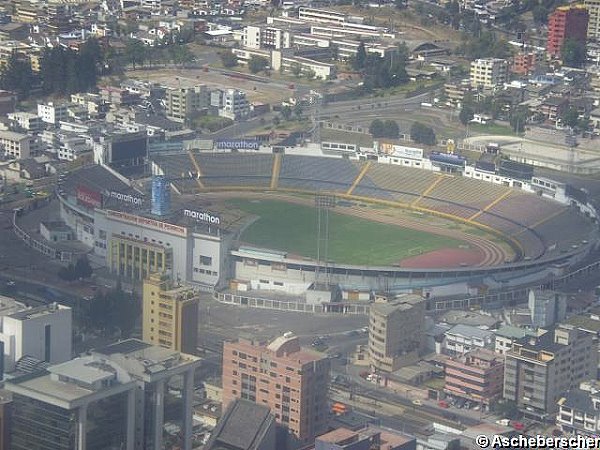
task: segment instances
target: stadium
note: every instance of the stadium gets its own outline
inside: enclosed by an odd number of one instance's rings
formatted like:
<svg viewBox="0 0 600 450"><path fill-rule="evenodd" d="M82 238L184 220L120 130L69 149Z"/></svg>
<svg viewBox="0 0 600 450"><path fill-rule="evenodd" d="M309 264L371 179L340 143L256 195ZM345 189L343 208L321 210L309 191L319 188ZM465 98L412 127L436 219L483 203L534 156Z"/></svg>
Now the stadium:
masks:
<svg viewBox="0 0 600 450"><path fill-rule="evenodd" d="M88 244L111 271L128 278L141 279L151 270L167 270L177 279L205 289L247 298L284 299L296 296L308 304L329 304L367 300L373 291L416 292L431 298L464 295L539 283L564 274L584 260L597 244L596 212L583 191L527 173L528 168L514 164L490 170L451 154L415 155L415 149L398 146L394 153L364 154L332 154L319 150L286 149L282 153L263 148L250 151L187 152L151 157L152 176L171 188L161 193L147 179L131 181L109 167L97 165L75 170L63 179L59 194L62 219L77 232L77 239ZM160 195L169 206L156 207Z"/></svg>

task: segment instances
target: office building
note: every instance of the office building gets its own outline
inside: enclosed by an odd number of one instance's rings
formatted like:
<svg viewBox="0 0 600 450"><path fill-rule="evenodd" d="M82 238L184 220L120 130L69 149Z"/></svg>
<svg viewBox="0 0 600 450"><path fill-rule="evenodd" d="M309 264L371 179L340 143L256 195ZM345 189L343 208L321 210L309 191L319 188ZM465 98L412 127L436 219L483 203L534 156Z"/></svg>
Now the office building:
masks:
<svg viewBox="0 0 600 450"><path fill-rule="evenodd" d="M539 418L545 418L555 413L558 408L557 402L565 392L578 386L580 382L596 378L598 353L596 339L593 334L580 330L570 325L559 325L554 329L538 337L526 337L516 341L511 350L506 353L504 380L504 398L515 402L521 411L528 415Z"/></svg>
<svg viewBox="0 0 600 450"><path fill-rule="evenodd" d="M389 299L385 296L378 296L370 308L369 327L369 340L368 344L370 364L373 370L391 372L396 370L403 366L415 363L418 359L420 353L423 349L425 341L425 301L422 297L415 295L403 295L397 298Z"/></svg>
<svg viewBox="0 0 600 450"><path fill-rule="evenodd" d="M209 107L210 101L210 91L205 85L198 85L193 87L168 88L165 93L166 111L166 115L168 119L179 122L183 122L187 119L191 118L194 114L199 113Z"/></svg>
<svg viewBox="0 0 600 450"><path fill-rule="evenodd" d="M209 440L203 450L276 450L276 423L273 415L268 407L244 399L236 399L229 406L212 432Z"/></svg>
<svg viewBox="0 0 600 450"><path fill-rule="evenodd" d="M494 58L487 58L485 59L478 59L471 62L470 75L470 82L472 87L477 88L493 88L502 86L508 80L508 64L506 60Z"/></svg>
<svg viewBox="0 0 600 450"><path fill-rule="evenodd" d="M41 141L36 136L9 131L0 131L0 151L6 158L13 159L28 159L38 155L41 149Z"/></svg>
<svg viewBox="0 0 600 450"><path fill-rule="evenodd" d="M12 393L3 389L0 392L0 450L10 450L10 435L12 419Z"/></svg>
<svg viewBox="0 0 600 450"><path fill-rule="evenodd" d="M582 382L579 387L574 388L565 393L565 395L559 399L558 404L559 409L556 418L556 424L562 432L568 435L577 435L595 437L600 434L600 385L597 380L589 380L591 381Z"/></svg>
<svg viewBox="0 0 600 450"><path fill-rule="evenodd" d="M565 319L567 306L566 296L557 292L549 290L541 290L538 289L529 291L528 301L528 305L531 315L531 322L534 327L544 328L552 325Z"/></svg>
<svg viewBox="0 0 600 450"><path fill-rule="evenodd" d="M326 355L300 347L299 338L291 333L287 333L268 344L245 340L224 343L223 366L223 407L227 408L235 399L240 398L268 406L275 416L276 421L289 431L289 442L293 445L299 444L306 445L313 442L315 437L327 430L328 404L328 387L330 362Z"/></svg>
<svg viewBox="0 0 600 450"><path fill-rule="evenodd" d="M72 310L68 307L54 303L13 313L1 318L1 325L0 340L4 347L4 367L7 372L13 371L16 363L24 356L29 356L53 364L65 362L72 358Z"/></svg>
<svg viewBox="0 0 600 450"><path fill-rule="evenodd" d="M549 55L554 58L561 56L561 50L565 40L571 39L579 42L585 44L587 37L588 20L589 18L588 10L582 5L569 5L559 7L552 13L548 16L548 35L546 49Z"/></svg>
<svg viewBox="0 0 600 450"><path fill-rule="evenodd" d="M144 281L143 290L143 340L148 343L183 352L192 354L196 352L198 333L198 294L191 288L187 287L175 286L171 279L166 275L158 273L153 273Z"/></svg>
<svg viewBox="0 0 600 450"><path fill-rule="evenodd" d="M416 439L390 429L383 429L370 425L365 428L354 430L346 428L338 428L318 437L315 441L315 445L310 450L416 450Z"/></svg>
<svg viewBox="0 0 600 450"><path fill-rule="evenodd" d="M504 358L489 350L478 349L467 353L463 356L446 361L444 392L453 396L487 405L502 395L503 390Z"/></svg>
<svg viewBox="0 0 600 450"><path fill-rule="evenodd" d="M15 378L5 383L5 388L13 394L11 434L10 438L12 450L50 449L55 450L89 450L111 448L134 450L136 393L136 383L122 368L110 361L92 356L85 356L58 365L50 366L47 370Z"/></svg>
<svg viewBox="0 0 600 450"><path fill-rule="evenodd" d="M600 0L584 0L583 4L588 11L588 18L587 39L594 41L600 41Z"/></svg>
<svg viewBox="0 0 600 450"><path fill-rule="evenodd" d="M201 360L195 356L151 345L136 339L129 339L92 351L91 355L115 364L123 369L136 384L135 397L135 450L161 450L165 448L179 448L183 450L192 450L192 406L194 394L194 372L201 365ZM179 431L174 435L165 433L165 426L168 422L179 425Z"/></svg>

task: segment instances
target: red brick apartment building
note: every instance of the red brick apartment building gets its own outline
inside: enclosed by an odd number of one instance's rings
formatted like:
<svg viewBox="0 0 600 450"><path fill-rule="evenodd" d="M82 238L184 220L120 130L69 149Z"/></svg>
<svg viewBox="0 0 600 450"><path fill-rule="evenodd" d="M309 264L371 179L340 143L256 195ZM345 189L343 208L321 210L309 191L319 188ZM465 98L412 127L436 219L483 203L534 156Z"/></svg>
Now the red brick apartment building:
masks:
<svg viewBox="0 0 600 450"><path fill-rule="evenodd" d="M588 10L582 5L572 5L559 7L548 17L548 36L546 48L548 53L551 57L559 57L561 52L561 47L566 39L573 39L585 43L587 38L587 32L589 16Z"/></svg>
<svg viewBox="0 0 600 450"><path fill-rule="evenodd" d="M242 339L224 344L223 363L223 409L227 407L234 399L241 398L267 405L275 416L277 422L287 428L297 443L305 445L314 442L315 437L327 431L328 409L328 388L330 363L325 354L299 347L299 338L291 333L286 333L269 344L259 343Z"/></svg>
<svg viewBox="0 0 600 450"><path fill-rule="evenodd" d="M502 394L503 386L504 360L502 356L491 351L482 349L470 352L459 358L448 360L446 364L445 386L444 391L451 395L480 403L487 404Z"/></svg>

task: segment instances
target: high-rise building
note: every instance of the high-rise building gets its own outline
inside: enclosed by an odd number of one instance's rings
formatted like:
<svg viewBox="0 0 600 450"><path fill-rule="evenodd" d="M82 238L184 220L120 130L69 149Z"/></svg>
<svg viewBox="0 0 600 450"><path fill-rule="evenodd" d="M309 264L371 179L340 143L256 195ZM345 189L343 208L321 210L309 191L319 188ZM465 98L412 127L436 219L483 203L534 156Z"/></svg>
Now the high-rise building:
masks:
<svg viewBox="0 0 600 450"><path fill-rule="evenodd" d="M565 392L578 386L580 382L596 378L598 352L596 339L593 334L578 329L570 325L562 324L538 337L525 337L514 342L512 349L506 353L504 380L504 398L515 402L521 411L528 415L540 418L545 418L556 412L558 401Z"/></svg>
<svg viewBox="0 0 600 450"><path fill-rule="evenodd" d="M589 14L585 6L581 5L568 5L559 7L552 13L548 16L548 35L546 47L548 54L552 57L559 57L561 53L561 49L565 40L570 39L583 43L586 43Z"/></svg>
<svg viewBox="0 0 600 450"><path fill-rule="evenodd" d="M7 372L13 371L16 363L24 356L29 356L55 365L72 359L72 308L54 303L13 313L1 318L0 322L1 326L0 339L4 347L4 367Z"/></svg>
<svg viewBox="0 0 600 450"><path fill-rule="evenodd" d="M276 427L275 418L267 406L241 399L236 399L229 406L220 419L209 440L203 450L276 450Z"/></svg>
<svg viewBox="0 0 600 450"><path fill-rule="evenodd" d="M49 367L46 371L21 376L6 382L5 388L13 394L11 432L11 450L51 449L58 450L88 450L106 448L122 448L128 450L134 450L136 385L134 380L119 366L108 360L91 356L87 356Z"/></svg>
<svg viewBox="0 0 600 450"><path fill-rule="evenodd" d="M587 40L591 40L600 41L600 0L584 0L583 4L587 8L589 16L588 22L587 35Z"/></svg>
<svg viewBox="0 0 600 450"><path fill-rule="evenodd" d="M531 315L531 321L533 326L543 328L551 326L565 319L567 306L566 296L557 292L550 290L545 290L533 289L529 291L528 301L528 305Z"/></svg>
<svg viewBox="0 0 600 450"><path fill-rule="evenodd" d="M198 296L192 288L176 286L168 276L158 273L153 273L144 281L143 290L143 340L151 344L191 354L196 352L198 334Z"/></svg>
<svg viewBox="0 0 600 450"><path fill-rule="evenodd" d="M370 308L369 329L369 340L368 344L370 364L373 369L386 372L392 372L405 365L412 364L417 361L420 353L423 349L425 340L424 334L425 326L425 301L422 297L415 295L403 295L397 298L389 299L384 296L378 296Z"/></svg>
<svg viewBox="0 0 600 450"><path fill-rule="evenodd" d="M470 352L460 357L448 360L446 363L445 374L445 384L444 391L449 394L469 400L489 405L494 400L502 395L503 387L504 365L504 358L489 350L479 349Z"/></svg>
<svg viewBox="0 0 600 450"><path fill-rule="evenodd" d="M327 430L328 404L328 387L330 364L329 359L323 354L300 347L299 338L291 333L286 333L269 344L259 343L246 340L225 343L223 358L223 407L227 408L230 403L238 398L244 399L267 405L273 413L277 422L288 429L290 443L306 445L313 442L315 437Z"/></svg>
<svg viewBox="0 0 600 450"><path fill-rule="evenodd" d="M475 88L494 88L502 85L508 80L508 64L506 60L495 58L488 58L484 59L478 59L471 62L470 77L471 86Z"/></svg>

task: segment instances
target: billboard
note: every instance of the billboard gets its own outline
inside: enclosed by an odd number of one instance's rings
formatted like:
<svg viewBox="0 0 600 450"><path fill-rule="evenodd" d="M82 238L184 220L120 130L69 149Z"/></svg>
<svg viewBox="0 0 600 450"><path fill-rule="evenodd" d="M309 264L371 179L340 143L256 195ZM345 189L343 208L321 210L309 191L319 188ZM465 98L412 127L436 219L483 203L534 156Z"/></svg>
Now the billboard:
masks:
<svg viewBox="0 0 600 450"><path fill-rule="evenodd" d="M126 194L116 191L107 190L103 193L107 198L114 199L122 202L131 204L137 206L143 206L143 199L139 197L130 194Z"/></svg>
<svg viewBox="0 0 600 450"><path fill-rule="evenodd" d="M206 222L211 224L220 225L220 218L211 214L207 212L201 211L196 211L185 209L183 213L185 217L189 217L198 221Z"/></svg>
<svg viewBox="0 0 600 450"><path fill-rule="evenodd" d="M142 226L159 231L163 231L172 234L184 237L187 235L187 228L165 222L158 221L154 219L116 211L108 210L105 212L109 218L130 224Z"/></svg>
<svg viewBox="0 0 600 450"><path fill-rule="evenodd" d="M438 163L443 165L458 166L464 167L466 163L466 158L458 155L445 153L432 152L428 158L433 162Z"/></svg>
<svg viewBox="0 0 600 450"><path fill-rule="evenodd" d="M392 155L395 157L407 158L412 159L417 159L419 160L423 158L423 150L419 148L408 147L400 145L393 145L393 151Z"/></svg>
<svg viewBox="0 0 600 450"><path fill-rule="evenodd" d="M130 136L128 139L124 138L120 139L116 139L112 142L111 151L111 156L110 163L116 163L143 159L147 157L147 140L146 136Z"/></svg>
<svg viewBox="0 0 600 450"><path fill-rule="evenodd" d="M255 139L221 139L216 141L216 148L222 150L228 149L233 150L258 150L260 146L260 142Z"/></svg>
<svg viewBox="0 0 600 450"><path fill-rule="evenodd" d="M499 164L498 172L500 175L515 179L526 180L530 180L533 176L534 169L532 165L518 162L506 159L502 159Z"/></svg>
<svg viewBox="0 0 600 450"><path fill-rule="evenodd" d="M79 185L76 189L76 193L77 203L85 207L90 208L102 208L102 194L83 185Z"/></svg>

